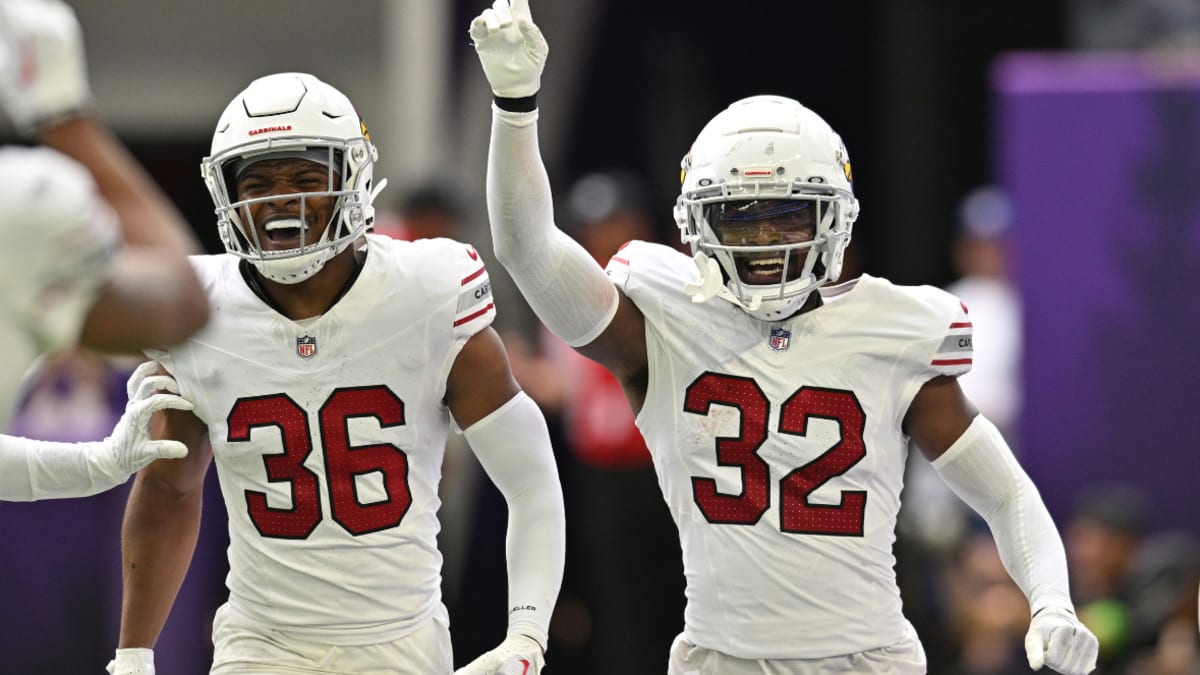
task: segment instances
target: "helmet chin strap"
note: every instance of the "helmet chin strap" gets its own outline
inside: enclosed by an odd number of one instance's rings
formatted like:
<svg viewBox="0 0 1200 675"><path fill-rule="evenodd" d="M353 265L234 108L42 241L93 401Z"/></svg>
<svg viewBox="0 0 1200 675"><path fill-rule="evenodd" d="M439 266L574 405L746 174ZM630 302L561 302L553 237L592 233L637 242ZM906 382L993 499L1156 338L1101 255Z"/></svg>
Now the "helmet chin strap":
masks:
<svg viewBox="0 0 1200 675"><path fill-rule="evenodd" d="M755 318L765 321L778 321L788 317L804 305L812 291L799 295L786 298L767 298L764 302L764 293L760 291L753 294L748 302L744 302L725 285L725 280L718 263L714 258L698 251L692 258L699 272L699 283L686 283L682 289L694 303L702 304L720 295L741 308Z"/></svg>
<svg viewBox="0 0 1200 675"><path fill-rule="evenodd" d="M754 295L749 306L740 302L736 303L753 317L763 321L781 321L796 313L806 302L811 292L783 299L769 299L763 302L761 293Z"/></svg>
<svg viewBox="0 0 1200 675"><path fill-rule="evenodd" d="M306 254L275 259L252 259L251 262L264 277L278 283L291 285L307 280L321 270L327 262L345 250L354 240L349 240L335 247L322 248ZM326 229L323 238L331 237L332 223Z"/></svg>
<svg viewBox="0 0 1200 675"><path fill-rule="evenodd" d="M686 283L683 288L684 292L689 295L694 303L702 304L719 294L724 287L724 278L717 261L700 250L693 255L693 261L696 265L699 272L699 284Z"/></svg>
<svg viewBox="0 0 1200 675"><path fill-rule="evenodd" d="M369 196L367 206L373 205L376 198L388 184L387 178L381 178L376 183Z"/></svg>
<svg viewBox="0 0 1200 675"><path fill-rule="evenodd" d="M266 278L276 282L289 285L299 283L310 278L323 268L324 264L336 254L333 249L323 249L307 254L280 259L258 259L250 261L260 273Z"/></svg>

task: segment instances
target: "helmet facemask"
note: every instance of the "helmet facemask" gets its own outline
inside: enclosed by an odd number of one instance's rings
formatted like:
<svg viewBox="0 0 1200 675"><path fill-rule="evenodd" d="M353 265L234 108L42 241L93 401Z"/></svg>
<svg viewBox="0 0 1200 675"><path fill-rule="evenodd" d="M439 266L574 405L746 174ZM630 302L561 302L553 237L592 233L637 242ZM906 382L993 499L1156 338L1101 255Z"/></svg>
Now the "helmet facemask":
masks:
<svg viewBox="0 0 1200 675"><path fill-rule="evenodd" d="M748 313L763 320L781 320L800 310L813 290L840 276L845 244L849 237L836 196L809 194L791 199L727 200L719 197L711 200L701 199L687 210L691 215L685 240L692 245L692 250L716 260L721 269L724 285ZM799 226L797 222L807 220L807 225Z"/></svg>
<svg viewBox="0 0 1200 675"><path fill-rule="evenodd" d="M208 174L219 178L210 189L213 193L221 238L228 252L251 262L266 278L282 283L297 283L310 277L361 235L369 223L371 193L360 183L369 182L374 159L364 139L345 140L324 138L300 139L288 138L288 145L276 144L264 149L256 144L234 147L205 161ZM242 170L259 161L292 158L313 161L326 167L326 185L320 190L237 199L237 179ZM300 247L274 251L264 246L251 215L252 208L257 203L299 199ZM329 198L335 200L328 223L311 223L309 200ZM317 241L309 243L309 230L324 227L323 233Z"/></svg>
<svg viewBox="0 0 1200 675"><path fill-rule="evenodd" d="M350 101L341 93L308 73L282 73L257 79L230 103L217 126L211 155L202 161L202 175L215 204L220 236L228 252L252 263L264 277L280 283L297 283L309 278L354 242L374 223L373 201L387 181L374 185L372 179L377 151ZM237 183L238 174L256 162L278 159L302 159L326 166L324 187L290 194L269 194L238 200ZM278 251L265 246L251 218L251 208L265 202L293 200L299 200L299 222L271 225L299 227L299 246ZM328 223L310 222L313 199L333 199ZM320 239L308 242L309 229L323 228Z"/></svg>
<svg viewBox="0 0 1200 675"><path fill-rule="evenodd" d="M762 95L737 102L714 118L704 129L683 161L683 186L675 211L683 242L690 246L701 272L701 283L684 289L699 303L721 293L759 320L782 321L800 310L815 289L840 277L844 254L859 207L850 183L849 161L840 139L819 117L793 100Z"/></svg>

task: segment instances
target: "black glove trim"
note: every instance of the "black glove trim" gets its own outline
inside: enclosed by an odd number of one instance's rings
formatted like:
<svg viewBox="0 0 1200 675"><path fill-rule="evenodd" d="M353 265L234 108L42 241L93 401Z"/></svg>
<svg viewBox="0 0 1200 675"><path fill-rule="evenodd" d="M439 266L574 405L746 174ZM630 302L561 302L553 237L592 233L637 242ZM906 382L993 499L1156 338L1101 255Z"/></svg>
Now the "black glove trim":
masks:
<svg viewBox="0 0 1200 675"><path fill-rule="evenodd" d="M502 110L509 112L522 113L534 112L537 108L537 96L536 93L527 97L517 98L494 97L495 104Z"/></svg>

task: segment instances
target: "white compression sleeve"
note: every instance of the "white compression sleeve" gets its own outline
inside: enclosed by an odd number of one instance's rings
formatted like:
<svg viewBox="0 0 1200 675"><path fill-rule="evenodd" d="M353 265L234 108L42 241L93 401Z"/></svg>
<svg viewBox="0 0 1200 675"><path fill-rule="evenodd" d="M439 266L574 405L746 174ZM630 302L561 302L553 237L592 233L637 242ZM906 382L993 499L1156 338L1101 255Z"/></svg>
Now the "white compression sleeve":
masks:
<svg viewBox="0 0 1200 675"><path fill-rule="evenodd" d="M55 498L85 497L102 492L128 480L128 475L105 470L101 465L105 441L81 443L48 442L0 434L0 499L11 501L32 501Z"/></svg>
<svg viewBox="0 0 1200 675"><path fill-rule="evenodd" d="M502 406L463 431L464 435L489 477L507 500L509 515L506 546L508 575L509 633L527 634L546 648L549 624L561 585L565 558L565 519L563 497L545 420L539 408L524 392L520 392Z"/></svg>
<svg viewBox="0 0 1200 675"><path fill-rule="evenodd" d="M583 247L554 225L550 182L541 159L537 136L537 112L517 113L501 110L493 104L493 120L487 176L487 202L495 253L541 321L560 338L573 347L583 346L595 339L608 325L617 310L618 292L601 267Z"/></svg>
<svg viewBox="0 0 1200 675"><path fill-rule="evenodd" d="M957 441L942 455L932 462L933 467L958 496L986 520L995 540L1004 567L1029 600L1033 614L1046 607L1062 607L1073 610L1069 592L1067 566L1063 543L1037 489L1019 464L997 428L980 414Z"/></svg>

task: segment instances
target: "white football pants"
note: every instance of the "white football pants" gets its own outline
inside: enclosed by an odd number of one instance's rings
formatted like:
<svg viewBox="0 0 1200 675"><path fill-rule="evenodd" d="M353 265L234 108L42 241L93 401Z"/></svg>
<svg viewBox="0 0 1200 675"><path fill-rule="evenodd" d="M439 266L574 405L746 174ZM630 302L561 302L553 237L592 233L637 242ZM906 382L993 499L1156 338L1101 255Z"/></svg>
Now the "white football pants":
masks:
<svg viewBox="0 0 1200 675"><path fill-rule="evenodd" d="M689 642L680 633L672 645L667 675L832 675L836 674L925 675L927 669L925 653L915 632L910 628L908 637L900 642L870 651L821 659L763 659L757 660L741 659L716 651L698 647Z"/></svg>
<svg viewBox="0 0 1200 675"><path fill-rule="evenodd" d="M452 649L448 627L442 618L435 615L411 633L391 642L358 646L346 646L312 643L260 625L239 614L227 604L220 606L215 616L213 629L214 657L210 675L451 675L453 671Z"/></svg>

